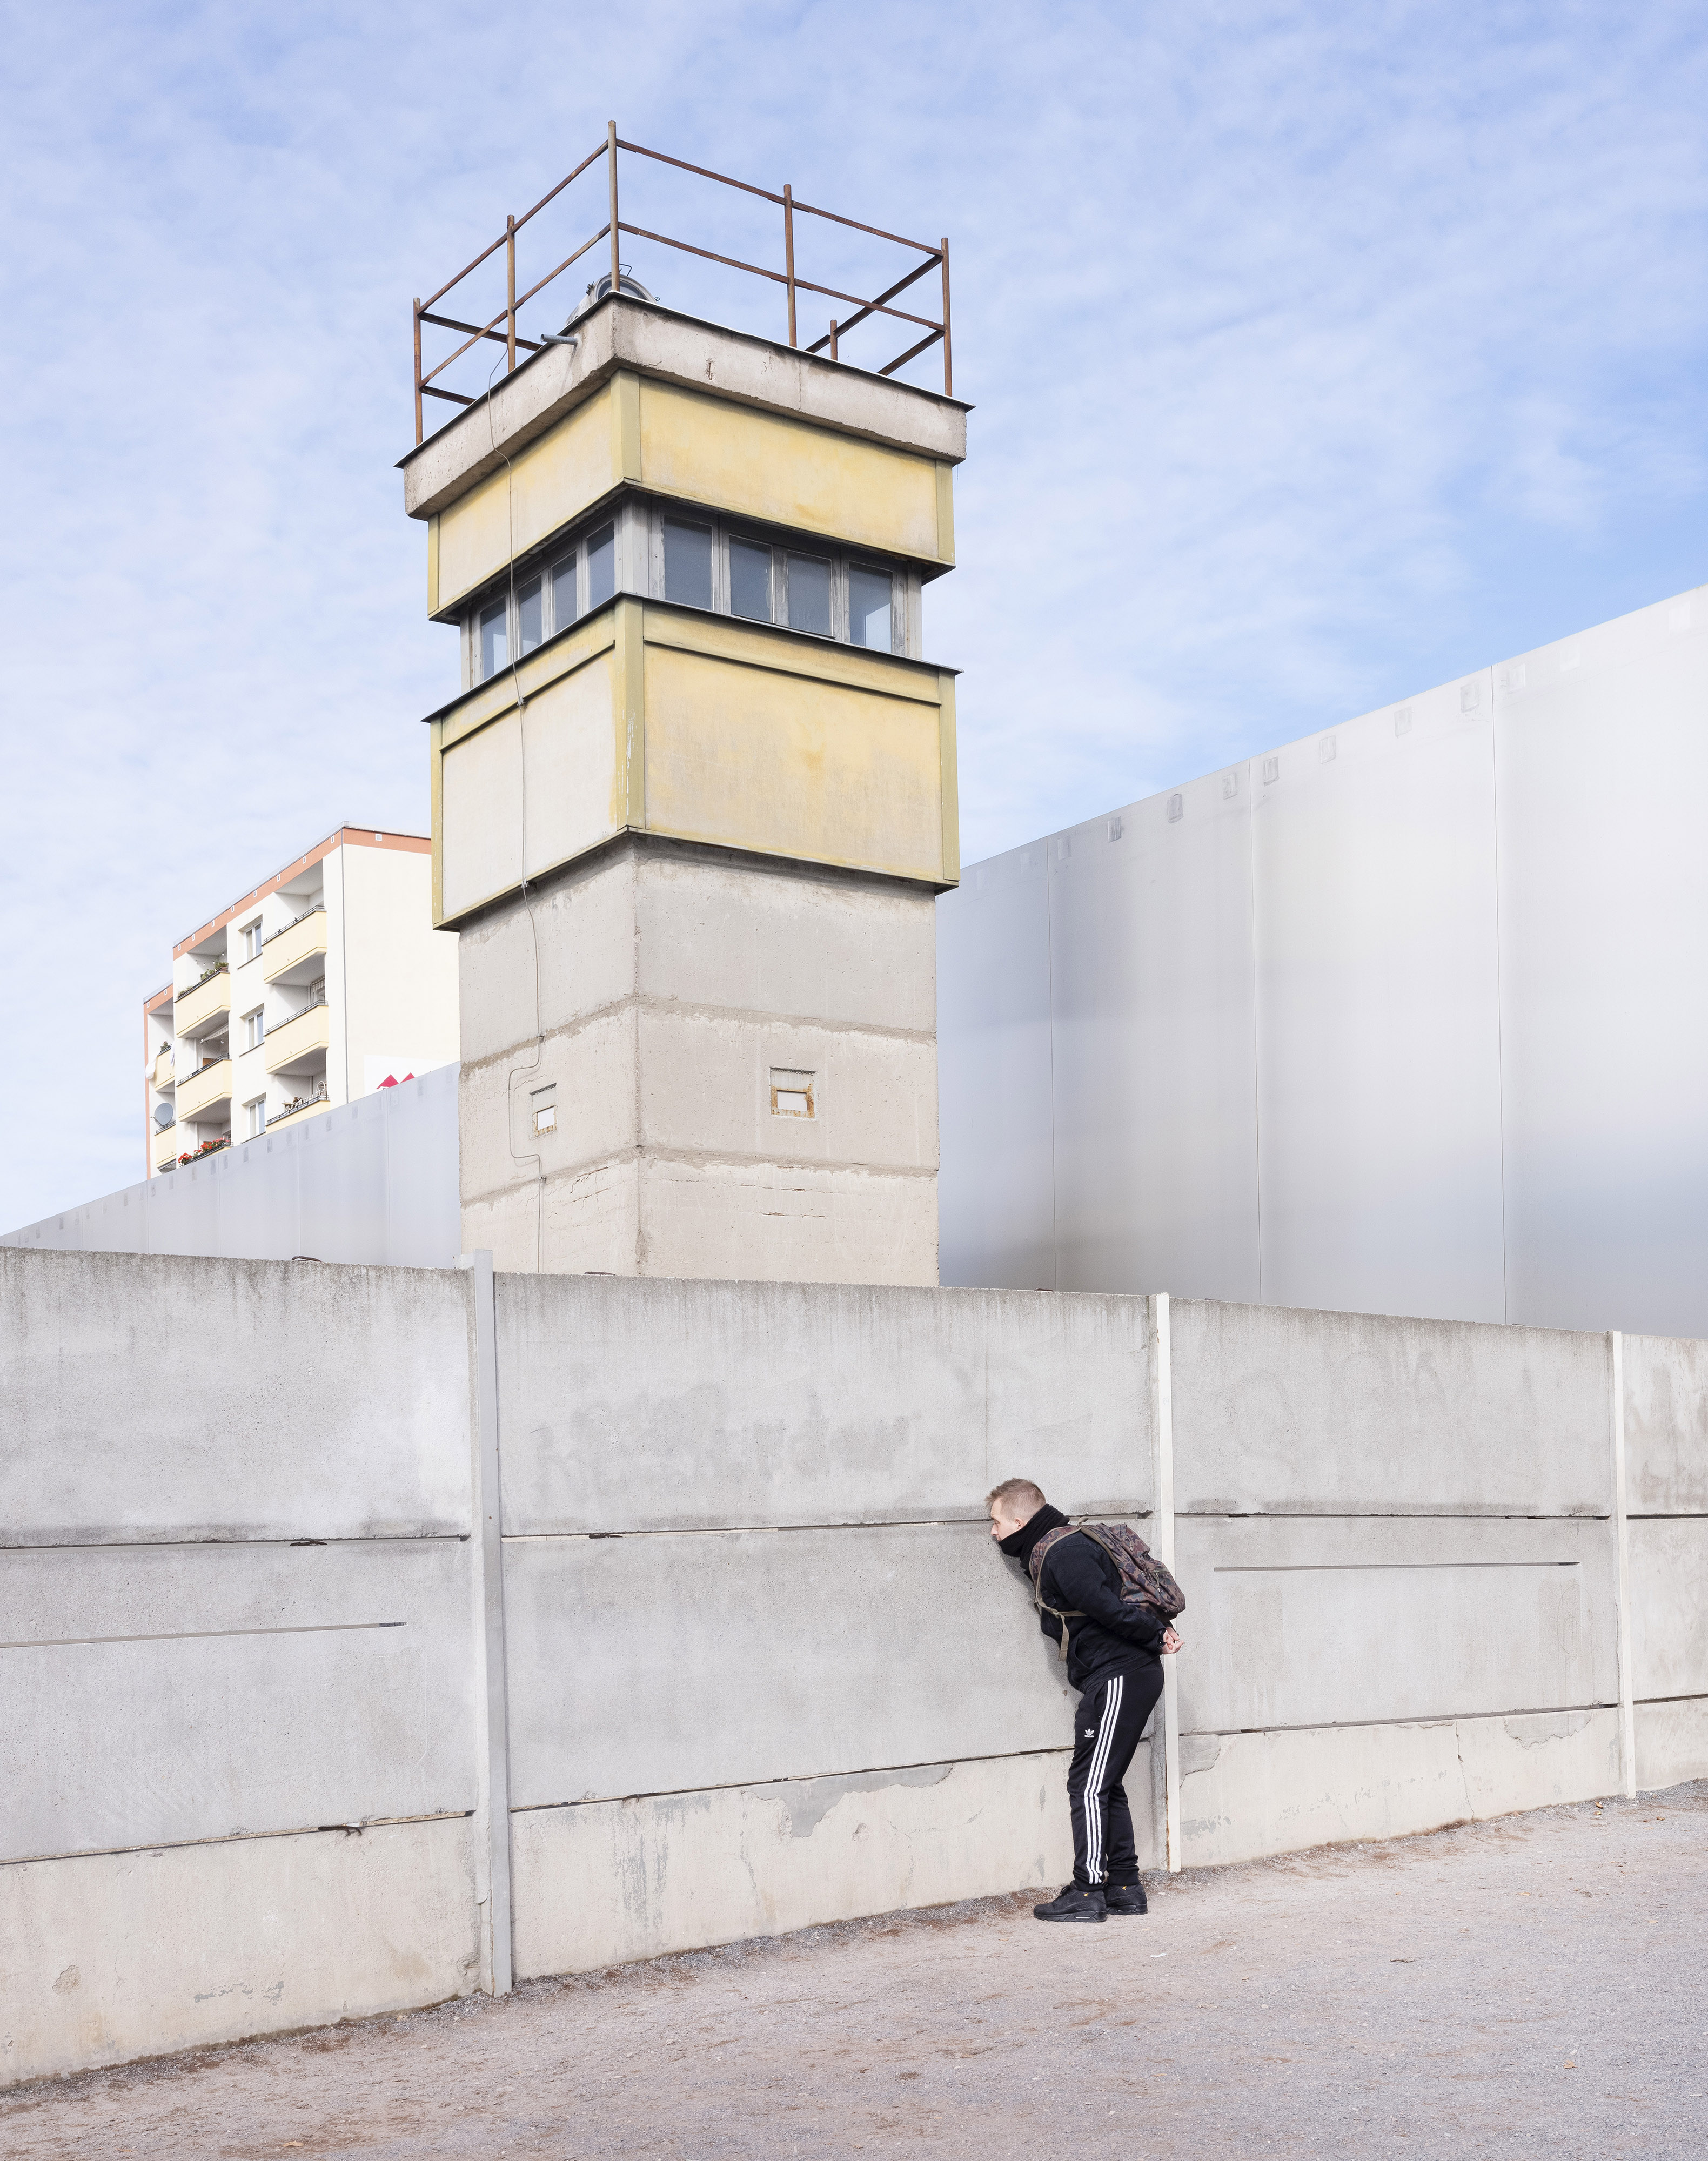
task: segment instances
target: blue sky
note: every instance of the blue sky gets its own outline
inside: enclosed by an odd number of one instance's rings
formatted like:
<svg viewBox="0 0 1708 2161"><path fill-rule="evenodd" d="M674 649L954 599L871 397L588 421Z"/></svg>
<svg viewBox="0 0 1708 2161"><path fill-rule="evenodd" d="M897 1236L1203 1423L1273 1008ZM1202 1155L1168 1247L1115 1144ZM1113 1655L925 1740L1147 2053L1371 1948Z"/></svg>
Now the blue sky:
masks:
<svg viewBox="0 0 1708 2161"><path fill-rule="evenodd" d="M94 6L5 8L1 552L11 601L0 861L5 1039L0 1226L16 1225L140 1177L140 998L165 978L171 942L342 820L425 830L424 713L454 683L454 636L424 621L424 534L404 518L395 461L411 442L409 309L596 143L610 117L629 138L953 247L957 391L976 405L956 503L960 569L928 596L928 651L959 668L963 851L969 860L1708 579L1708 17L1688 6L956 6L627 3L623 8ZM633 242L635 270L668 299L702 304L693 273Z"/></svg>

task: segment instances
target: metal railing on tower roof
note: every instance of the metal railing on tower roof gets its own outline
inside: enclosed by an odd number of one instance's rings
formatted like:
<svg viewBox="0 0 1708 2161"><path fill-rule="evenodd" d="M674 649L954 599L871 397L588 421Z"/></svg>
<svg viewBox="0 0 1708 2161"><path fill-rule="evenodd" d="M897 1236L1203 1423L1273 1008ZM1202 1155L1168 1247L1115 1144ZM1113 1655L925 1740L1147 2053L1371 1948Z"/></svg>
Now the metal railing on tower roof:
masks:
<svg viewBox="0 0 1708 2161"><path fill-rule="evenodd" d="M609 242L608 289L620 292L627 273L620 258L622 235L651 242L784 287L788 344L798 348L799 295L808 294L849 305L855 313L828 319L828 329L803 349L840 360L841 341L860 325L888 318L925 333L874 371L888 377L940 342L945 396L953 395L948 240L921 242L798 200L787 183L780 192L725 175L618 138L613 121L604 141L521 216L507 216L505 231L424 301L413 303L416 442L424 440L424 398L434 398L465 407L478 402L478 396L449 388L437 380L483 341L504 346L504 373L515 370L518 351L528 357L545 349L548 339L525 337L517 328L519 313L575 263L606 240ZM776 206L781 214L782 268L749 261L622 220L619 204L619 153L645 159ZM796 263L796 217L817 219L924 258L871 298L802 275ZM518 293L518 238L524 228L602 158L607 161L607 197L606 221L553 268ZM504 305L483 323L436 312L440 303L503 250L506 286ZM940 275L940 317L923 315L893 303L935 269ZM462 341L429 367L423 365L423 325L459 334Z"/></svg>

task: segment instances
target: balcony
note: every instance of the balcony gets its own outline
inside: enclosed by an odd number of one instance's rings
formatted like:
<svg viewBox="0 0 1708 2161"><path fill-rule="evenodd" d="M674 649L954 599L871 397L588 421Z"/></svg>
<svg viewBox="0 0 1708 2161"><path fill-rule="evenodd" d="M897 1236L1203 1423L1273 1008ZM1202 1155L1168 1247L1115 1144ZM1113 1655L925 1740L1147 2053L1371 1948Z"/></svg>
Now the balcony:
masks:
<svg viewBox="0 0 1708 2161"><path fill-rule="evenodd" d="M176 1111L180 1125L206 1118L218 1112L229 1112L232 1091L232 1062L227 1056L205 1065L191 1077L180 1081L176 1093Z"/></svg>
<svg viewBox="0 0 1708 2161"><path fill-rule="evenodd" d="M157 1091L170 1090L174 1085L174 1056L169 1045L159 1051L151 1070L149 1076L153 1086Z"/></svg>
<svg viewBox="0 0 1708 2161"><path fill-rule="evenodd" d="M312 1091L290 1101L268 1117L266 1127L269 1132L286 1121L299 1121L328 1110L331 1107L325 1087L323 1081Z"/></svg>
<svg viewBox="0 0 1708 2161"><path fill-rule="evenodd" d="M174 1164L184 1143L176 1125L154 1132L151 1139L151 1159L155 1169L163 1169Z"/></svg>
<svg viewBox="0 0 1708 2161"><path fill-rule="evenodd" d="M323 1000L299 1013L270 1027L265 1034L263 1053L265 1069L269 1075L324 1066L329 1044L329 1009Z"/></svg>
<svg viewBox="0 0 1708 2161"><path fill-rule="evenodd" d="M268 985L294 978L305 980L304 971L309 975L324 973L324 961L327 949L327 917L323 905L317 905L266 940L263 948L263 979Z"/></svg>
<svg viewBox="0 0 1708 2161"><path fill-rule="evenodd" d="M218 1023L230 1013L231 992L229 972L225 964L221 962L206 976L174 999L174 1027L180 1036L197 1037Z"/></svg>

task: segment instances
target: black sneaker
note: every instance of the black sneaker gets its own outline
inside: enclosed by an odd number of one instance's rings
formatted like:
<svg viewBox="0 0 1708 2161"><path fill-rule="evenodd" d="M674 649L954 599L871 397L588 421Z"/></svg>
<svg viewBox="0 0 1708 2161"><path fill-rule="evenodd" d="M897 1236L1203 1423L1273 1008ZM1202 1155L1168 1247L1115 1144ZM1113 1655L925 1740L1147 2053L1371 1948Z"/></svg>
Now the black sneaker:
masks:
<svg viewBox="0 0 1708 2161"><path fill-rule="evenodd" d="M1055 1899L1034 1908L1034 1917L1041 1921L1102 1924L1107 1918L1104 1893L1100 1887L1086 1888L1075 1882L1069 1883Z"/></svg>
<svg viewBox="0 0 1708 2161"><path fill-rule="evenodd" d="M1108 1884L1104 1887L1106 1910L1111 1915L1145 1914L1148 1911L1148 1900L1142 1882L1136 1882L1129 1885Z"/></svg>

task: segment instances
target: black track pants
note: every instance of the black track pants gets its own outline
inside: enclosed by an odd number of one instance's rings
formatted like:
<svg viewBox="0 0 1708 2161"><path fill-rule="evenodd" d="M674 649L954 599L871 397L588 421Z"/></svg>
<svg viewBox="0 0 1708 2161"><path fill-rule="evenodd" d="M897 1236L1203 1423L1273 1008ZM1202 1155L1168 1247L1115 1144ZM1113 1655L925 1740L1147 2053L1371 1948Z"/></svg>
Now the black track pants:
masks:
<svg viewBox="0 0 1708 2161"><path fill-rule="evenodd" d="M1140 1877L1131 1815L1122 1779L1164 1685L1159 1662L1148 1660L1107 1674L1088 1688L1081 1697L1075 1724L1075 1744L1068 1779L1075 1848L1075 1879L1081 1885L1136 1883Z"/></svg>

